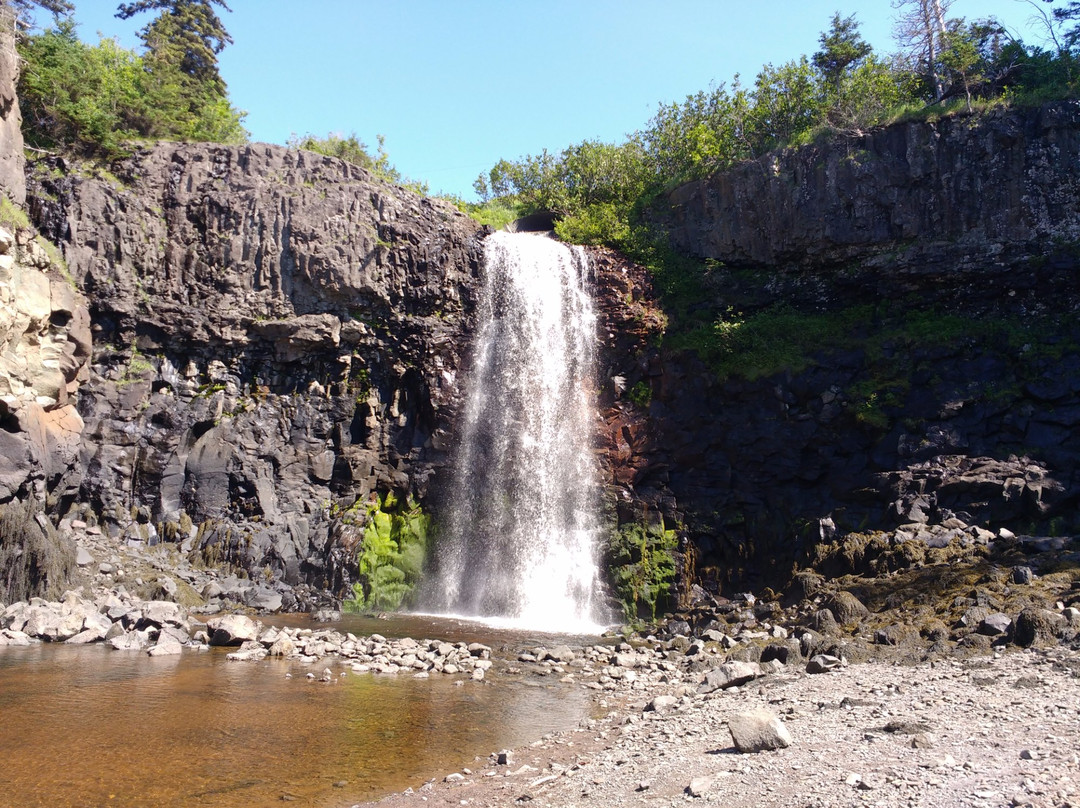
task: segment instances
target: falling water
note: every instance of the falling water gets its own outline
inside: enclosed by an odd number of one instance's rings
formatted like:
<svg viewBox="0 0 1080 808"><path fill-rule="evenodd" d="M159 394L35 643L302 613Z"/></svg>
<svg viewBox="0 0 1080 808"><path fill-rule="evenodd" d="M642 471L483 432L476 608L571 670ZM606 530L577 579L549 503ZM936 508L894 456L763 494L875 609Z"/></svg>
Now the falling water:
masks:
<svg viewBox="0 0 1080 808"><path fill-rule="evenodd" d="M475 354L466 389L466 404L445 535L441 537L430 600L436 611L499 620L533 629L595 631L605 620L596 554L598 487L592 437L595 422L594 391L595 316L585 283L588 264L584 251L536 234L497 233L487 240Z"/></svg>

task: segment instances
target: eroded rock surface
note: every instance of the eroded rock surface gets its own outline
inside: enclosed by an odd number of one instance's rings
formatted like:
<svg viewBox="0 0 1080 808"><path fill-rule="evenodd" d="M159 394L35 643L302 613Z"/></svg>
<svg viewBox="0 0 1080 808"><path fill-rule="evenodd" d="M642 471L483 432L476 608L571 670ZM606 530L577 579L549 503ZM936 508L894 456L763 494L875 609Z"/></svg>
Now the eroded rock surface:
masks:
<svg viewBox="0 0 1080 808"><path fill-rule="evenodd" d="M74 402L80 383L88 379L91 337L87 302L46 252L31 230L24 228L13 231L0 226L0 504L16 498L44 498L46 493L69 497L77 490L77 466L83 422Z"/></svg>
<svg viewBox="0 0 1080 808"><path fill-rule="evenodd" d="M42 230L61 246L72 273L90 300L95 341L92 369L78 406L86 425L81 460L84 476L78 494L84 514L119 539L140 542L175 541L213 562L228 561L272 579L340 590L356 539L339 515L375 490L426 499L434 473L445 462L474 275L478 270L482 229L451 206L377 182L357 167L312 153L259 144L240 147L159 144L114 167L115 175L90 175L59 160L38 167L29 205Z"/></svg>

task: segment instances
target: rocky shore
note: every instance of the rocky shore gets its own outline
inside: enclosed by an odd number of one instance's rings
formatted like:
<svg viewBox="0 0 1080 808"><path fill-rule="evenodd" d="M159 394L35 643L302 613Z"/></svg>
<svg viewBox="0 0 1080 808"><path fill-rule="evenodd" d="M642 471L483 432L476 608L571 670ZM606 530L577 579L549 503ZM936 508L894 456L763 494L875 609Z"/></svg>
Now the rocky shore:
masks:
<svg viewBox="0 0 1080 808"><path fill-rule="evenodd" d="M735 805L996 805L1066 806L1080 804L1080 554L1070 542L998 542L990 549L957 541L951 549L925 547L923 561L904 570L827 578L810 571L799 574L786 597L768 591L710 600L638 633L626 630L585 644L501 645L350 634L331 625L338 613L316 612L310 625L290 626L225 594L259 585L182 567L151 577L167 548L131 548L91 561L86 543L79 550L89 582L55 602L36 598L0 610L0 644L104 642L119 650L171 655L229 645L229 661L257 661L273 654L311 666L306 678L330 682L347 675L450 676L474 687L496 686L510 678L551 678L593 691L595 709L579 728L516 750L499 750L384 801L389 806L420 804L655 805L697 800ZM178 602L195 589L214 596L190 608ZM146 600L128 589L159 595Z"/></svg>

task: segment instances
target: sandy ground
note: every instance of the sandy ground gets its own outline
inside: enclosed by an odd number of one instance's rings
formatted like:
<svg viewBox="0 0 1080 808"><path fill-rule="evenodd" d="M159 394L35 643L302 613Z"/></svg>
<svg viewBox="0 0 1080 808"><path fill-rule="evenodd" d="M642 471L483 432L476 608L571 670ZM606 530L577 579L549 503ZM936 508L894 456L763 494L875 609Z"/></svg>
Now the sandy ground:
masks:
<svg viewBox="0 0 1080 808"><path fill-rule="evenodd" d="M510 752L507 765L491 759L466 761L458 772L443 772L429 782L376 803L383 808L441 805L486 806L640 806L720 804L728 808L759 806L1080 806L1080 654L1062 647L903 666L878 661L809 676L798 664L738 688L700 695L683 681L641 680L614 693L597 693L598 718L577 729ZM794 739L789 748L743 755L735 750L727 721L734 713L765 707L780 717ZM645 710L652 697L673 693L678 703L665 711Z"/></svg>

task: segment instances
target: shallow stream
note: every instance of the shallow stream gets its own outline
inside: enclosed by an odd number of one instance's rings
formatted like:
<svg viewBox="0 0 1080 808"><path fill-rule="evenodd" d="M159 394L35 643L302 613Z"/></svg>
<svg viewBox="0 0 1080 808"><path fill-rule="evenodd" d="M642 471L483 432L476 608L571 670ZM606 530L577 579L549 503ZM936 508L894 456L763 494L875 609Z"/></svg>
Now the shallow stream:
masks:
<svg viewBox="0 0 1080 808"><path fill-rule="evenodd" d="M225 648L152 659L143 652L118 652L103 646L44 645L0 648L0 805L58 808L69 806L266 806L283 804L339 808L423 783L500 749L525 744L549 732L574 726L588 713L588 695L580 686L560 684L556 679L500 673L499 662L484 683L438 674L422 680L406 675L353 674L331 657L312 666L276 658L250 664L227 661ZM274 622L371 634L483 642L511 660L519 648L558 644L575 638L502 631L450 620L412 618L378 621L347 618L338 624L313 624L304 616ZM307 680L308 671L319 677L327 666L334 672L333 683Z"/></svg>

